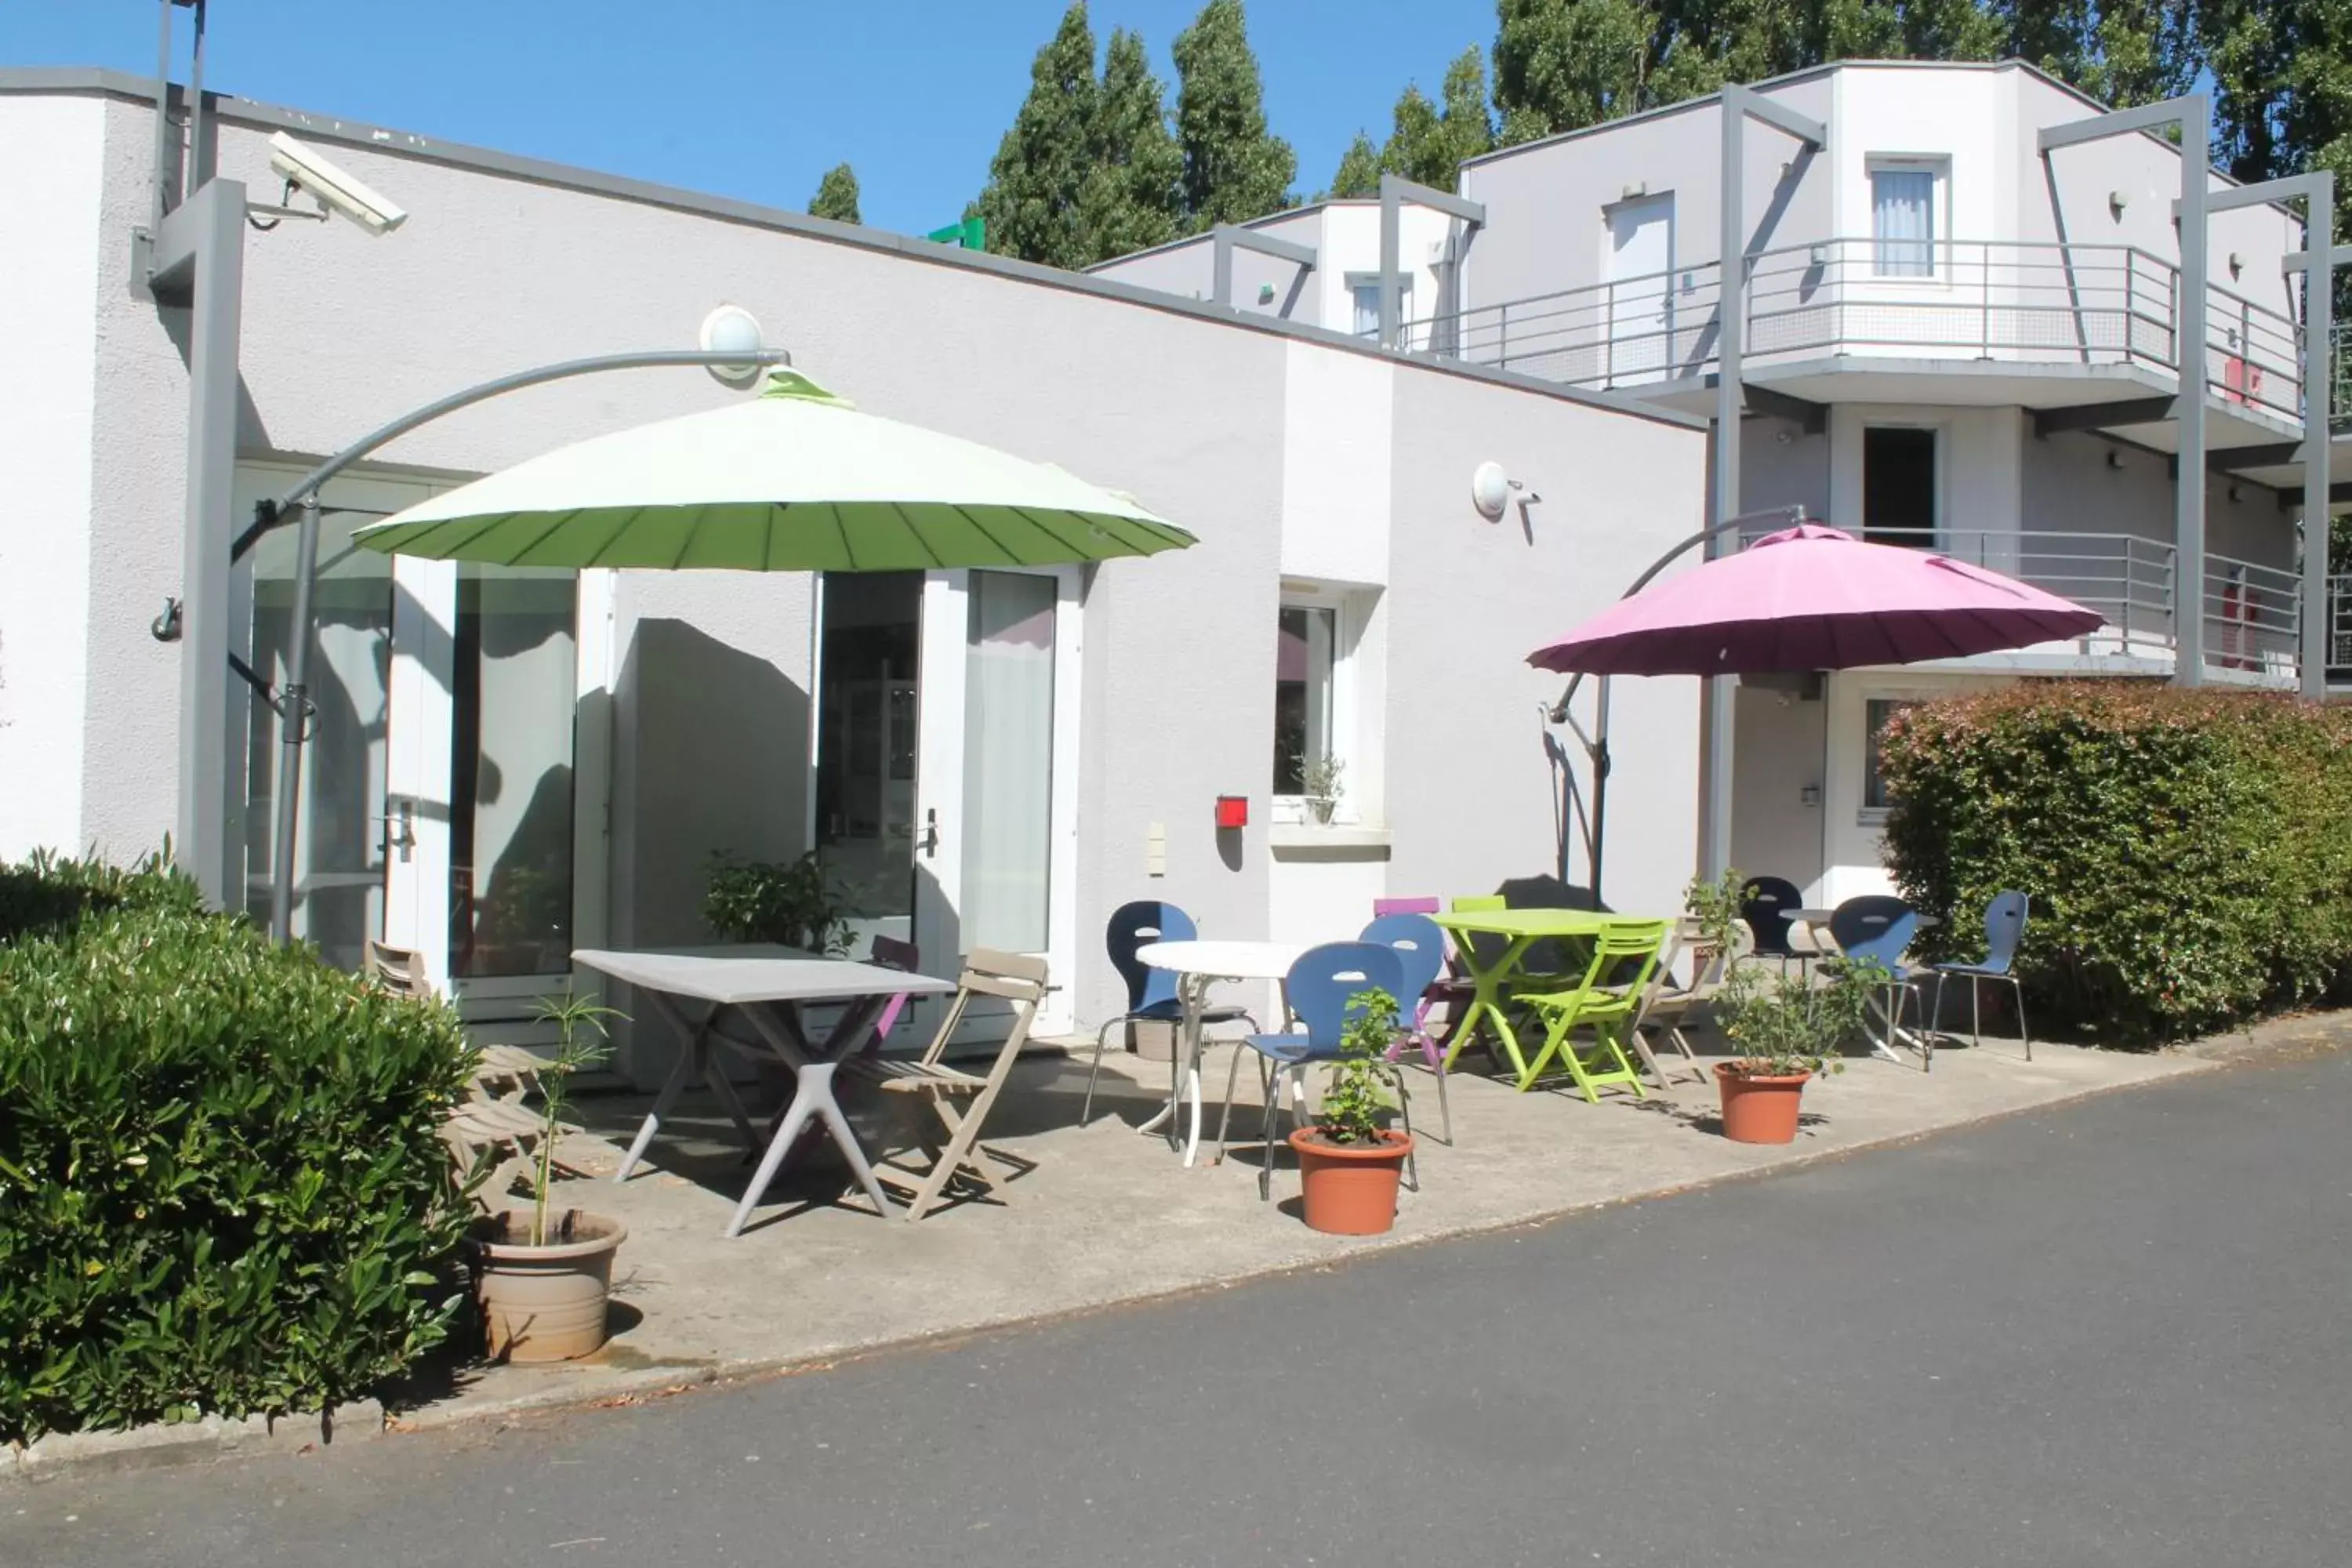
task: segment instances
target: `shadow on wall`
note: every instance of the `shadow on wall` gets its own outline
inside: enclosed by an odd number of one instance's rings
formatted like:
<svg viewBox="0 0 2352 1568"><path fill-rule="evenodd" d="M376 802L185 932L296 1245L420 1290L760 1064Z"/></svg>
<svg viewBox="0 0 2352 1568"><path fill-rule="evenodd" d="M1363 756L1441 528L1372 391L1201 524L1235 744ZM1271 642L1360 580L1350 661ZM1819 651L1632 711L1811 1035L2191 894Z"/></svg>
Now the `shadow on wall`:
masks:
<svg viewBox="0 0 2352 1568"><path fill-rule="evenodd" d="M720 849L751 858L784 860L803 853L813 763L808 745L810 701L808 692L768 661L727 645L682 620L651 619L637 622L615 695L612 940L626 947L684 944L710 941L700 914L707 861Z"/></svg>

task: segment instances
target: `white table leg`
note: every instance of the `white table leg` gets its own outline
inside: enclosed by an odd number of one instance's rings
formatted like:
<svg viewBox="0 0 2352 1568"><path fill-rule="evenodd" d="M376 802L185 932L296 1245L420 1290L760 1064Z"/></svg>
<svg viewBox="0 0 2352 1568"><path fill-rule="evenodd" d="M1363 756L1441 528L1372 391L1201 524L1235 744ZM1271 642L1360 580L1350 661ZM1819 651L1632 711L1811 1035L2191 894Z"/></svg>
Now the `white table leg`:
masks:
<svg viewBox="0 0 2352 1568"><path fill-rule="evenodd" d="M657 1132L662 1118L670 1112L690 1073L700 1072L707 1080L715 1077L709 1060L709 1016L698 1026L691 1025L664 994L648 990L640 992L646 1001L680 1036L681 1052L615 1173L614 1182L625 1182ZM748 1124L743 1126L750 1145Z"/></svg>
<svg viewBox="0 0 2352 1568"><path fill-rule="evenodd" d="M1184 1089L1189 1098L1191 1115L1190 1128L1184 1142L1182 1163L1185 1168L1195 1168L1203 1120L1201 1076L1205 995L1212 980L1206 976L1196 977L1182 1010L1182 1024L1176 1046L1184 1065ZM1171 1116L1176 1108L1171 1095Z"/></svg>

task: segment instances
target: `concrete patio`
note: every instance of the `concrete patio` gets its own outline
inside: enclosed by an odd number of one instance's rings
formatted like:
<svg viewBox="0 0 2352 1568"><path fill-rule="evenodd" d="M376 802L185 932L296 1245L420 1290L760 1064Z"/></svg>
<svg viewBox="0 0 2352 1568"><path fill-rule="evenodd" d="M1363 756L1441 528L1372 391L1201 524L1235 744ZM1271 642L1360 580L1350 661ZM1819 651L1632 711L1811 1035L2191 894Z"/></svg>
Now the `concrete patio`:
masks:
<svg viewBox="0 0 2352 1568"><path fill-rule="evenodd" d="M783 1183L740 1240L720 1235L749 1170L722 1113L691 1095L627 1184L608 1181L644 1102L619 1097L581 1106L595 1131L566 1140L562 1156L583 1174L559 1185L559 1201L623 1217L631 1232L616 1263L614 1340L593 1359L558 1366L478 1368L394 1411L399 1426L431 1426L533 1407L648 1396L719 1378L814 1365L863 1351L1192 1289L1743 1175L2211 1067L2186 1053L2131 1054L2040 1044L2029 1064L2011 1041L1938 1052L1933 1073L1864 1058L1807 1089L1807 1122L1793 1147L1731 1144L1715 1131L1715 1088L1684 1079L1668 1096L1591 1105L1565 1092L1520 1093L1471 1072L1451 1079L1456 1147L1422 1139L1420 1194L1406 1194L1394 1232L1370 1241L1321 1237L1297 1218L1297 1177L1285 1156L1270 1205L1257 1198L1254 1109L1237 1109L1233 1157L1186 1171L1164 1140L1134 1130L1165 1097L1166 1065L1114 1054L1089 1125L1077 1125L1085 1058L1042 1053L1022 1062L991 1123L992 1140L1034 1165L1009 1184L1003 1204L961 1203L915 1225L877 1220L862 1194L843 1198L840 1170L814 1161ZM1424 1134L1436 1121L1433 1081L1412 1077ZM1210 1090L1222 1087L1226 1054L1212 1051Z"/></svg>

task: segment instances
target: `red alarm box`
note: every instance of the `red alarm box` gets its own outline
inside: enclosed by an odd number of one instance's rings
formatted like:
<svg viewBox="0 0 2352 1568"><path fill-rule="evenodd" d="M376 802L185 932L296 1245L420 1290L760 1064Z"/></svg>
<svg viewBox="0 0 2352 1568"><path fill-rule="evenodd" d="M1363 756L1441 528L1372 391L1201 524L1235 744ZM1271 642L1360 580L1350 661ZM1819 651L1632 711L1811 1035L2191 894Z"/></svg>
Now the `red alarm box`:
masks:
<svg viewBox="0 0 2352 1568"><path fill-rule="evenodd" d="M1248 797L1244 795L1220 795L1215 800L1215 824L1219 830L1244 828L1248 823Z"/></svg>

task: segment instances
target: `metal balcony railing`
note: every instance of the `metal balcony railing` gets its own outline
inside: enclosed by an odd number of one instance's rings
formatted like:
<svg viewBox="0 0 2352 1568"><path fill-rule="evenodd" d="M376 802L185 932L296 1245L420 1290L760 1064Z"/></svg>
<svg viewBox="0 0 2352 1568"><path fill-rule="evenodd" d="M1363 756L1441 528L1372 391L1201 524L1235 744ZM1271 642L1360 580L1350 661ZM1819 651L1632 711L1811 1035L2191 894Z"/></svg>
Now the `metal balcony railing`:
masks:
<svg viewBox="0 0 2352 1568"><path fill-rule="evenodd" d="M1842 237L1761 251L1749 258L1742 319L1745 358L1759 363L1858 350L1916 357L2059 363L2136 363L2175 369L2178 267L2133 246L1953 240L1895 242ZM1700 375L1716 363L1723 269L1712 261L1417 320L1404 324L1405 340L1444 355L1585 386L1622 387ZM2207 294L2208 379L2215 396L2301 417L2301 326L2292 318L2216 285Z"/></svg>
<svg viewBox="0 0 2352 1568"><path fill-rule="evenodd" d="M2329 631L2328 676L2331 681L2352 682L2352 575L2332 575L2328 580L2326 614Z"/></svg>
<svg viewBox="0 0 2352 1568"><path fill-rule="evenodd" d="M2130 534L2032 530L1873 530L1864 535L1869 542L1926 549L2034 584L2098 612L2105 625L2077 643L2084 654L2155 656L2168 653L2175 642L2176 550L2168 542ZM2288 570L2209 553L2206 563L2203 602L2207 668L2292 683L2295 676L2299 644L2299 578ZM2336 580L2342 594L2331 594L2331 624L2336 629L2336 658L2352 667L2352 577ZM1741 537L1744 546L1776 526L1767 521Z"/></svg>

